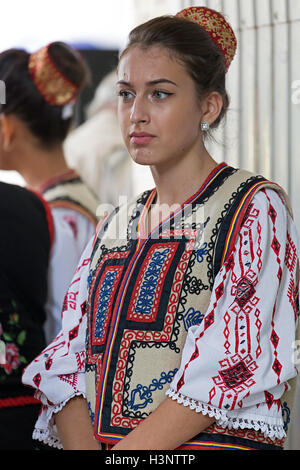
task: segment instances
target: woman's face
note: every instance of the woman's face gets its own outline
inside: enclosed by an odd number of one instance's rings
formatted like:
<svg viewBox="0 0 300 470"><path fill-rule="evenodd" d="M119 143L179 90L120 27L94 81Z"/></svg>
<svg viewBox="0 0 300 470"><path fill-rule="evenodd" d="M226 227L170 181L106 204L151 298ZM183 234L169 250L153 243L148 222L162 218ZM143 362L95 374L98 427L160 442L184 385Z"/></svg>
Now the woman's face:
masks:
<svg viewBox="0 0 300 470"><path fill-rule="evenodd" d="M198 156L202 138L200 127L202 114L194 82L183 66L179 62L172 58L168 50L159 46L154 46L144 50L136 46L129 49L120 61L118 72L118 85L119 101L118 110L120 125L125 143L134 161L140 164L160 166L171 165L194 152Z"/></svg>

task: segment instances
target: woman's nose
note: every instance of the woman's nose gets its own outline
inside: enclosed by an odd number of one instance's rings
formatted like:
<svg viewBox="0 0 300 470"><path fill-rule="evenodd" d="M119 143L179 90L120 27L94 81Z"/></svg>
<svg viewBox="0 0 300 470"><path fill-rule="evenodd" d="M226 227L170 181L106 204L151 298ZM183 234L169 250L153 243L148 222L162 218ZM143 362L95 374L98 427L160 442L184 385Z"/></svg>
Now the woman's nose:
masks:
<svg viewBox="0 0 300 470"><path fill-rule="evenodd" d="M141 122L148 122L149 120L149 112L148 107L145 101L142 97L135 97L131 110L130 118L131 122L135 124Z"/></svg>

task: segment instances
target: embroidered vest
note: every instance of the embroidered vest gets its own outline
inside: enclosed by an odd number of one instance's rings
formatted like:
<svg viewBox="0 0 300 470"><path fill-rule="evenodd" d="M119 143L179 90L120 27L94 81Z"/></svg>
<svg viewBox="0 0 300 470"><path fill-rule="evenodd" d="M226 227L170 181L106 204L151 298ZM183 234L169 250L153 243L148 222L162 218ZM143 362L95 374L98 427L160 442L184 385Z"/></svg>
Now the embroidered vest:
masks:
<svg viewBox="0 0 300 470"><path fill-rule="evenodd" d="M284 194L278 186L259 176L221 164L211 174L198 192L147 237L144 230L144 219L156 191L146 192L131 206L121 206L105 221L99 231L92 254L87 307L88 320L86 373L87 399L97 438L104 443L114 445L153 411L165 398L165 393L179 367L188 328L203 321L212 323L215 318L203 318L208 307L215 277L223 263L228 259L241 225L253 196L263 188L272 188ZM217 426L211 433L218 434Z"/></svg>
<svg viewBox="0 0 300 470"><path fill-rule="evenodd" d="M61 176L50 181L45 187L41 189L43 196L49 204L51 208L70 208L80 213L85 216L95 224L96 227L98 221L96 213L99 202L92 192L75 172L72 169L71 171Z"/></svg>

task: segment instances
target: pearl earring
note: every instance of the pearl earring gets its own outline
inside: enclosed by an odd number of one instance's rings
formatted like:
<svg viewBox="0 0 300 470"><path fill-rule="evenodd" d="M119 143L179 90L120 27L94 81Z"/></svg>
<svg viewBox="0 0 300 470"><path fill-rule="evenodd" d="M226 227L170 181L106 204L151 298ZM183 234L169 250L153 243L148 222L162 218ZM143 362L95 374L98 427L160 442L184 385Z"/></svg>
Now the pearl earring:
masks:
<svg viewBox="0 0 300 470"><path fill-rule="evenodd" d="M206 132L210 129L210 125L209 122L205 121L203 122L201 122L201 130L205 132Z"/></svg>

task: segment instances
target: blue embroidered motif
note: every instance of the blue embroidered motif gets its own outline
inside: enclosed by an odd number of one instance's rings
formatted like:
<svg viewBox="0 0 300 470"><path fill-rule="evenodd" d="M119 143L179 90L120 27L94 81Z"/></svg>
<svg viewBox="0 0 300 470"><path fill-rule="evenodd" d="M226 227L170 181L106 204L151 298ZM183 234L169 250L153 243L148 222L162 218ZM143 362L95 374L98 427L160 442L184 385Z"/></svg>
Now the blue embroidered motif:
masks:
<svg viewBox="0 0 300 470"><path fill-rule="evenodd" d="M135 411L145 408L148 404L153 402L152 395L156 390L162 390L165 384L171 383L178 369L173 370L168 372L169 373L162 372L159 380L153 379L149 386L145 386L138 384L136 388L131 393L131 397L128 403L129 408Z"/></svg>
<svg viewBox="0 0 300 470"><path fill-rule="evenodd" d="M153 256L145 273L144 279L141 286L135 309L136 312L143 315L150 315L152 310L153 302L158 280L166 258L170 251L170 249L166 249L162 251L156 251Z"/></svg>
<svg viewBox="0 0 300 470"><path fill-rule="evenodd" d="M106 274L102 284L101 289L99 294L98 305L96 320L95 325L95 337L100 338L102 337L105 319L112 288L117 275L117 272L108 271Z"/></svg>
<svg viewBox="0 0 300 470"><path fill-rule="evenodd" d="M285 402L283 403L282 404L282 415L284 423L284 431L287 432L288 430L288 426L290 422L290 410L286 402Z"/></svg>
<svg viewBox="0 0 300 470"><path fill-rule="evenodd" d="M203 315L200 311L197 311L193 308L191 307L183 317L184 327L186 331L192 326L195 325L199 325L202 321L204 317L204 313Z"/></svg>
<svg viewBox="0 0 300 470"><path fill-rule="evenodd" d="M88 410L90 417L91 420L94 425L95 414L92 410L91 404L88 400Z"/></svg>
<svg viewBox="0 0 300 470"><path fill-rule="evenodd" d="M197 260L199 263L203 262L204 258L204 257L208 252L207 247L207 243L205 242L197 251Z"/></svg>
<svg viewBox="0 0 300 470"><path fill-rule="evenodd" d="M88 289L91 285L93 277L93 273L91 269L90 271L87 279L87 287Z"/></svg>

